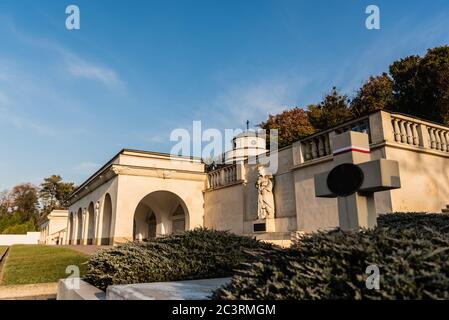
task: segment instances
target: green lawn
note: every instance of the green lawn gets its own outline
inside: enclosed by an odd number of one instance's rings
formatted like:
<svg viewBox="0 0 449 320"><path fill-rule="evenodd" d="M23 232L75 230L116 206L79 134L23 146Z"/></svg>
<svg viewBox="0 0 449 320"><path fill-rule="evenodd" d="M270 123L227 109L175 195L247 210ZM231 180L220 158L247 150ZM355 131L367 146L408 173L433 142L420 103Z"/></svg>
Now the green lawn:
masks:
<svg viewBox="0 0 449 320"><path fill-rule="evenodd" d="M6 250L7 250L8 246L0 246L0 258L3 254Z"/></svg>
<svg viewBox="0 0 449 320"><path fill-rule="evenodd" d="M68 248L63 248L56 246L32 245L15 245L10 248L8 257L4 266L3 273L2 285L25 284L56 282L60 279L69 276L65 272L68 265L76 265L80 267L80 275L83 275L85 270L85 263L89 257Z"/></svg>

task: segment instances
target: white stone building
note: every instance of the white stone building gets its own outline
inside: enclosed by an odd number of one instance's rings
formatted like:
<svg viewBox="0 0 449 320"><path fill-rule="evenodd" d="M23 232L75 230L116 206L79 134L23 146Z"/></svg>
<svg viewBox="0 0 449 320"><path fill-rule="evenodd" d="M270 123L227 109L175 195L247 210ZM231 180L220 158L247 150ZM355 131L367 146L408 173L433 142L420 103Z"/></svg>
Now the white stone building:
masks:
<svg viewBox="0 0 449 320"><path fill-rule="evenodd" d="M307 232L338 226L337 200L330 198L316 198L314 192L314 174L329 170L332 164L332 137L348 130L368 133L371 159L391 159L399 162L402 188L380 192L375 195L377 213L400 211L417 211L440 212L449 202L449 128L444 126L399 114L379 111L308 137L280 150L276 154L279 164L278 169L273 176L275 214L271 219L269 228L256 230L258 203L258 191L255 186L258 176L258 167L247 160L228 165L211 172L206 172L204 164L200 159L157 153L124 149L82 184L70 197L67 243L94 244L112 244L135 240L142 240L160 235L180 232L200 226L231 231L238 234L253 235L263 239L286 245L299 232ZM226 154L226 159L239 159L264 154L263 141L251 135L243 135L236 138L233 149Z"/></svg>
<svg viewBox="0 0 449 320"><path fill-rule="evenodd" d="M66 232L68 217L68 210L53 210L40 225L40 238L39 242L42 244L53 245L63 245L66 241Z"/></svg>

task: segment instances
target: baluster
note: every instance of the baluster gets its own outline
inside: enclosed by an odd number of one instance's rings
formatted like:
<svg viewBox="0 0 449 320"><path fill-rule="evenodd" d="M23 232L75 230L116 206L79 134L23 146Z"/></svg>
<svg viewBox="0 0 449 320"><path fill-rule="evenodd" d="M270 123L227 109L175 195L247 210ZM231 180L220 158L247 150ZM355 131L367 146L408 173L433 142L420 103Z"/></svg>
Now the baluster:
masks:
<svg viewBox="0 0 449 320"><path fill-rule="evenodd" d="M369 135L369 126L367 121L365 120L364 120L362 125L363 127L362 132L363 132Z"/></svg>
<svg viewBox="0 0 449 320"><path fill-rule="evenodd" d="M401 140L402 143L406 143L406 132L405 128L404 121L401 120L399 123L400 130Z"/></svg>
<svg viewBox="0 0 449 320"><path fill-rule="evenodd" d="M311 159L311 152L309 147L310 147L309 143L307 141L301 144L303 148L304 152L304 157L306 161Z"/></svg>
<svg viewBox="0 0 449 320"><path fill-rule="evenodd" d="M440 132L439 130L435 129L435 134L436 146L436 150L440 150L441 148Z"/></svg>
<svg viewBox="0 0 449 320"><path fill-rule="evenodd" d="M435 133L433 128L429 128L430 145L431 149L435 149L436 146Z"/></svg>
<svg viewBox="0 0 449 320"><path fill-rule="evenodd" d="M413 143L414 145L418 146L419 144L419 140L418 129L417 131L418 124L412 124Z"/></svg>
<svg viewBox="0 0 449 320"><path fill-rule="evenodd" d="M226 177L226 169L224 168L220 170L220 179L219 186L221 186L225 185Z"/></svg>
<svg viewBox="0 0 449 320"><path fill-rule="evenodd" d="M407 139L407 143L409 144L413 144L413 140L411 128L411 123L409 122L405 122L406 135Z"/></svg>
<svg viewBox="0 0 449 320"><path fill-rule="evenodd" d="M440 138L441 136L441 151L446 151L447 149L447 145L448 141L447 140L446 131L440 131L441 133Z"/></svg>
<svg viewBox="0 0 449 320"><path fill-rule="evenodd" d="M444 136L445 134L446 146L446 150L443 150L449 152L449 131L445 131Z"/></svg>
<svg viewBox="0 0 449 320"><path fill-rule="evenodd" d="M400 127L399 129L398 119L394 118L392 120L393 124L394 138L396 142L400 142Z"/></svg>
<svg viewBox="0 0 449 320"><path fill-rule="evenodd" d="M320 157L321 157L325 155L324 150L324 145L322 137L318 137L318 153Z"/></svg>
<svg viewBox="0 0 449 320"><path fill-rule="evenodd" d="M441 151L447 151L447 145L449 142L447 134L447 131L445 131L441 130Z"/></svg>
<svg viewBox="0 0 449 320"><path fill-rule="evenodd" d="M446 139L446 151L448 151L449 153L449 131L445 131Z"/></svg>
<svg viewBox="0 0 449 320"><path fill-rule="evenodd" d="M315 139L311 139L311 147L312 159L318 158L317 157L318 155L317 150L317 146L315 141L313 140Z"/></svg>
<svg viewBox="0 0 449 320"><path fill-rule="evenodd" d="M326 155L329 155L331 153L329 141L329 136L327 133L324 137L324 142Z"/></svg>

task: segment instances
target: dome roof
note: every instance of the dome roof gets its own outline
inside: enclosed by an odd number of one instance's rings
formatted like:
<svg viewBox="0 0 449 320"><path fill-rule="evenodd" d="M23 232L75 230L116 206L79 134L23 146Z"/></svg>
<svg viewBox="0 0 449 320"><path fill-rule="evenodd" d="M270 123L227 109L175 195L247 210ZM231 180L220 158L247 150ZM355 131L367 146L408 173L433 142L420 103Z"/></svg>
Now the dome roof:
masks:
<svg viewBox="0 0 449 320"><path fill-rule="evenodd" d="M257 137L263 139L265 139L265 135L267 135L262 131L254 132L256 131L245 131L235 136L233 139L248 137Z"/></svg>

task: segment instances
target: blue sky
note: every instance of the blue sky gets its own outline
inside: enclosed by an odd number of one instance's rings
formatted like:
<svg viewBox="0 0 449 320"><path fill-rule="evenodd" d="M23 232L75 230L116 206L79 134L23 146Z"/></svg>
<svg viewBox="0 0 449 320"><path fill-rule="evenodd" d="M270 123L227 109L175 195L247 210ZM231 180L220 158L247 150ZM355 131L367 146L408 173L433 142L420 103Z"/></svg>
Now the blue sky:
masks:
<svg viewBox="0 0 449 320"><path fill-rule="evenodd" d="M424 54L427 48L449 43L449 1L319 1L211 0L153 1L87 0L65 1L1 0L0 9L0 191L22 182L40 183L43 177L59 173L64 179L80 183L123 147L168 152L172 146L169 140L170 132L176 128L190 128L193 120L201 120L203 128L242 128L247 118L254 126L269 115L295 105L302 106L318 101L333 85L349 95L368 77L385 71L393 60L413 54ZM65 27L65 8L72 3L78 5L81 12L81 29L69 31ZM381 12L381 30L365 29L365 7L370 4L379 5Z"/></svg>

